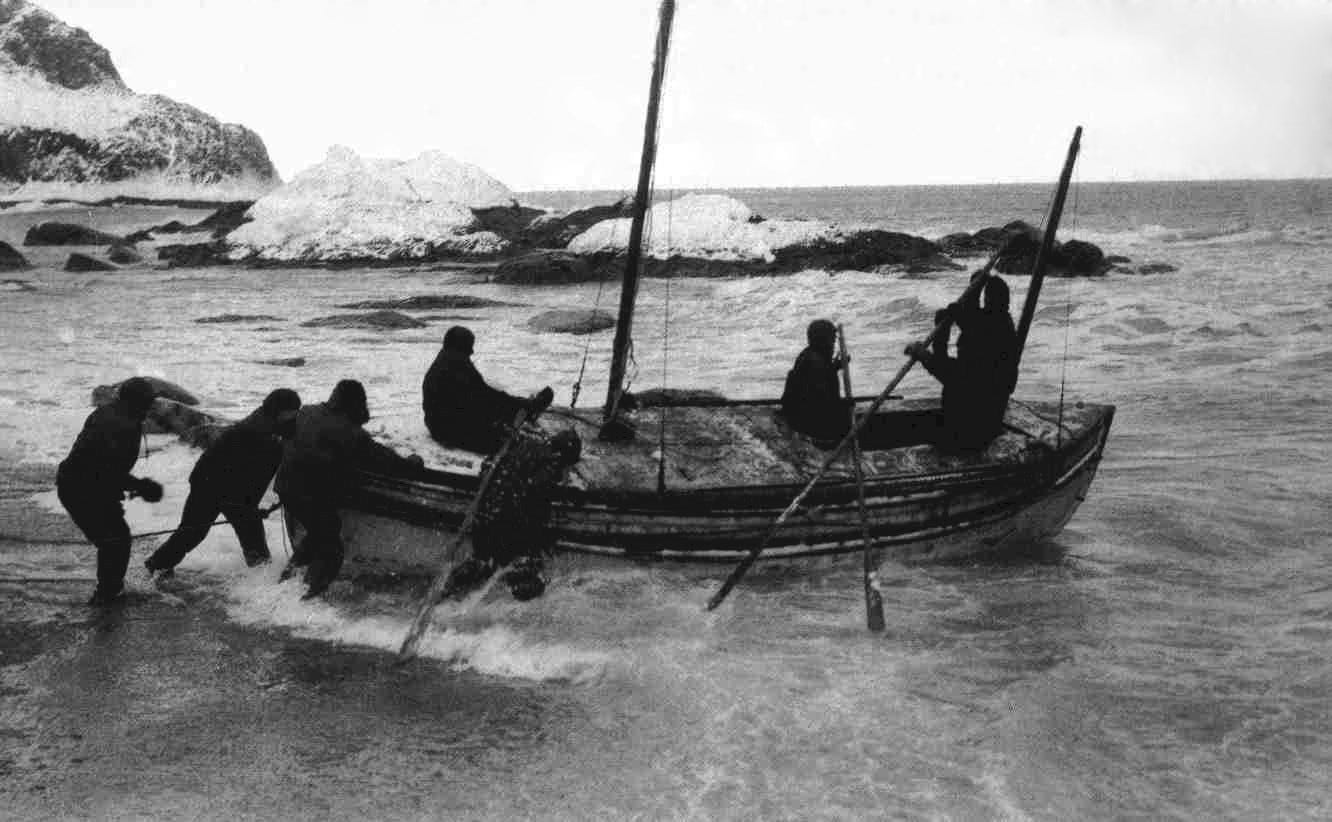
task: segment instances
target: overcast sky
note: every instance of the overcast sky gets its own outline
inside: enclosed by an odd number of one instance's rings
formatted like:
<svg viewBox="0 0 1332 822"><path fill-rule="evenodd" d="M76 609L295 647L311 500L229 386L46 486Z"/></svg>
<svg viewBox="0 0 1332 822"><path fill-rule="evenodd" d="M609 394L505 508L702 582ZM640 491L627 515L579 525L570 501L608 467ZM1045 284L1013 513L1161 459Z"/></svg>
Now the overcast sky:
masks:
<svg viewBox="0 0 1332 822"><path fill-rule="evenodd" d="M1332 177L1332 2L1325 0L1095 2L1090 0L679 0L664 98L658 188L1046 181L1056 176L1074 125L1086 127L1078 177L1084 180ZM407 158L429 148L475 163L514 189L631 189L635 181L658 0L40 0L40 4L107 47L127 84L140 93L162 93L259 132L284 179L321 160L330 144L345 144L364 156Z"/></svg>

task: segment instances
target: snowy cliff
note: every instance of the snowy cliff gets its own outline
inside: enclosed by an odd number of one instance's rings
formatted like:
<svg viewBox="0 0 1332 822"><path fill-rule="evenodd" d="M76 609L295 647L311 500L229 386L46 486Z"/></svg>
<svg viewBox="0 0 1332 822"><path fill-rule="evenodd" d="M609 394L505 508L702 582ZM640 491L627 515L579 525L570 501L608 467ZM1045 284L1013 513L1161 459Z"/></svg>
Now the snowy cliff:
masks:
<svg viewBox="0 0 1332 822"><path fill-rule="evenodd" d="M300 173L289 183L258 200L247 213L253 219L227 236L229 260L265 263L328 262L375 260L406 261L499 254L509 243L494 232L482 230L472 209L513 203L514 194L475 165L459 162L439 152L427 152L411 160L363 159L347 148L334 147L323 162Z"/></svg>
<svg viewBox="0 0 1332 822"><path fill-rule="evenodd" d="M19 199L62 196L93 198L119 195L170 198L246 199L259 196L279 182L262 140L243 125L225 124L195 108L159 95L136 95L124 84L107 51L80 29L70 27L46 11L24 0L0 0L0 196Z"/></svg>

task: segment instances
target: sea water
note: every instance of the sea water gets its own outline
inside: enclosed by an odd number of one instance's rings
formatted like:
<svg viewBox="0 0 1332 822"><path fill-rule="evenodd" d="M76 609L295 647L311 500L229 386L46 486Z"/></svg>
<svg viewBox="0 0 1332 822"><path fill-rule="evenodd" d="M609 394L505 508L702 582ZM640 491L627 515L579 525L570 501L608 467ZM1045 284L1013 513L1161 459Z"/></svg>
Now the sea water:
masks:
<svg viewBox="0 0 1332 822"><path fill-rule="evenodd" d="M528 604L497 595L466 612L443 606L415 664L391 664L416 602L405 592L336 585L326 601L301 602L299 584L276 581L287 545L270 522L274 567L247 570L230 529L217 528L165 586L153 587L138 567L156 540L137 542L127 603L103 614L84 607L94 564L50 492L53 472L87 415L91 388L138 373L165 377L197 393L206 409L237 419L279 385L319 402L342 377L366 383L376 435L406 452L420 447L419 381L452 323L477 332L476 363L491 382L523 395L549 383L565 405L581 381L580 408L603 400L611 332L582 337L535 333L526 321L549 308L616 308L618 285L505 286L431 267L365 270L128 269L96 275L61 271L67 249L21 248L36 268L3 276L0 334L0 814L18 818L510 818L1297 819L1332 815L1332 410L1332 181L1080 184L1070 198L1059 233L1174 272L1046 281L1016 397L1111 403L1119 410L1089 498L1054 544L1004 563L884 568L886 633L866 632L858 557L808 570L758 568L714 614L701 607L727 570L683 572L665 565L555 563L548 594ZM792 276L643 282L635 328L633 387L718 388L731 397L774 397L813 317L845 325L856 393L875 393L902 363L902 350L967 283L966 271L911 276L809 270ZM818 218L930 236L1043 217L1049 185L729 191L764 216ZM430 294L465 294L506 302L497 308L420 312L428 327L394 332L302 327L347 303ZM136 471L168 486L161 504L127 503L135 533L174 527L196 450L153 435ZM168 208L25 207L0 211L0 238L18 247L28 224L55 218L121 232L203 214ZM620 193L544 192L523 199L557 208L612 201ZM900 391L915 397L938 392L929 376L913 372ZM226 313L267 317L236 323L196 323ZM1026 278L1009 277L1019 306ZM298 368L264 362L301 357Z"/></svg>

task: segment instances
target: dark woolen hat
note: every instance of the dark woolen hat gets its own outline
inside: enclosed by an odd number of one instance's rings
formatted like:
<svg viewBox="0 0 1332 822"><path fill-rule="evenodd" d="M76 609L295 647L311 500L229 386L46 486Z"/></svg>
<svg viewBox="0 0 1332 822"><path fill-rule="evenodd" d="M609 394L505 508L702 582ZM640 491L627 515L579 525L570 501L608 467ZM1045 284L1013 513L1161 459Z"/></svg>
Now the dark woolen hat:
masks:
<svg viewBox="0 0 1332 822"><path fill-rule="evenodd" d="M830 321L826 319L818 319L810 323L807 329L807 341L812 345L821 342L830 343L835 340L836 334L836 326Z"/></svg>
<svg viewBox="0 0 1332 822"><path fill-rule="evenodd" d="M331 394L327 404L329 408L343 414L358 424L363 424L370 419L365 389L359 381L347 379L338 382Z"/></svg>
<svg viewBox="0 0 1332 822"><path fill-rule="evenodd" d="M448 350L454 350L469 354L473 353L475 337L472 331L462 326L453 326L446 332L443 342L443 347Z"/></svg>
<svg viewBox="0 0 1332 822"><path fill-rule="evenodd" d="M263 402L261 408L266 414L274 416L285 411L297 411L301 406L301 399L296 391L286 388L279 388L270 392Z"/></svg>
<svg viewBox="0 0 1332 822"><path fill-rule="evenodd" d="M156 391L150 381L141 377L133 377L124 381L119 387L117 396L127 407L141 411L146 411L151 405L156 396Z"/></svg>

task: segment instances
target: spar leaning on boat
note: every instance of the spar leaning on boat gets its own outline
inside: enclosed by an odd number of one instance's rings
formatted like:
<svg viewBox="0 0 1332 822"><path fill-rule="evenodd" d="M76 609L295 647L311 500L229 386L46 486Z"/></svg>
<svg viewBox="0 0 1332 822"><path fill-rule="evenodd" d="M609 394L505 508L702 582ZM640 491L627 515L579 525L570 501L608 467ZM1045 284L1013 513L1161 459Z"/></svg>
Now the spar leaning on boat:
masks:
<svg viewBox="0 0 1332 822"><path fill-rule="evenodd" d="M862 553L867 538L880 560L949 560L1000 553L1051 538L1071 519L1093 480L1113 418L1113 406L1013 399L1004 416L1004 431L979 452L945 453L932 443L940 411L938 399L898 400L889 397L913 361L871 402L860 401L854 430L833 451L792 430L778 412L778 401L677 397L665 391L629 402L624 386L656 142L656 112L675 4L667 0L662 5L632 229L626 258L607 398L601 413L553 407L532 425L551 435L575 422L602 436L586 437L581 458L552 492L549 527L555 550L640 560L729 563ZM428 458L428 469L418 473L359 472L342 510L348 573L421 575L445 572L468 554L459 530L478 496L486 456L450 448ZM1079 144L1080 128L1071 142L1017 330L1023 341L1030 326ZM852 440L859 446L858 466L844 453ZM969 287L981 288L992 264L992 259Z"/></svg>

